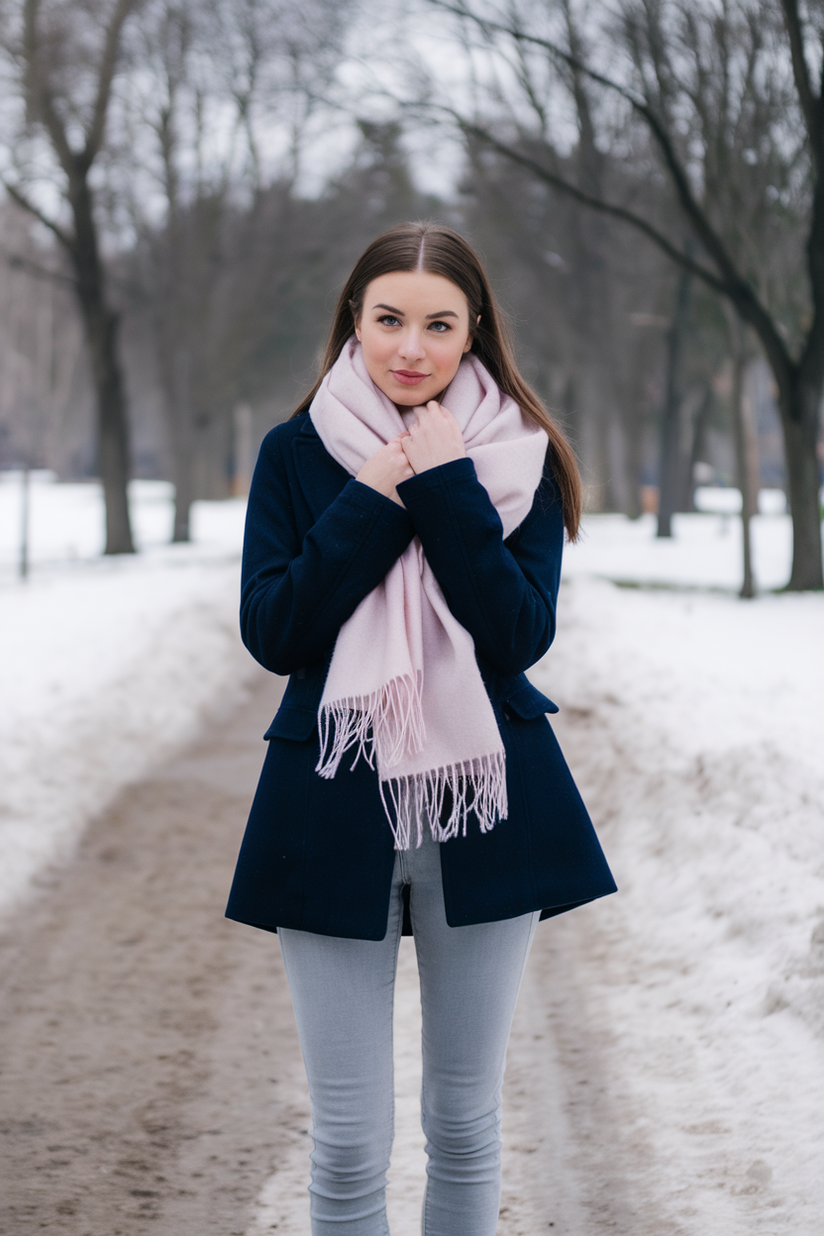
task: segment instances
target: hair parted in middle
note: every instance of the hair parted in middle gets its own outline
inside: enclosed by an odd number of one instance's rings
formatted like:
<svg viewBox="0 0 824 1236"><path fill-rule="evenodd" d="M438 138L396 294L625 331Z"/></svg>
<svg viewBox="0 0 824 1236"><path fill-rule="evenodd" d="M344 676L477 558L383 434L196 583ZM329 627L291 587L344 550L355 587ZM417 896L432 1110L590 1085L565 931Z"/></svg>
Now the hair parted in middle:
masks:
<svg viewBox="0 0 824 1236"><path fill-rule="evenodd" d="M303 399L293 415L305 410L360 320L366 289L369 283L385 273L422 271L444 277L464 292L468 305L472 343L470 351L477 356L504 393L512 397L528 418L542 427L549 437L553 476L559 489L568 536L573 540L577 537L582 505L582 489L577 462L564 432L518 371L508 326L498 306L482 262L466 239L451 228L432 222L408 222L392 228L376 238L357 261L340 294L316 383Z"/></svg>

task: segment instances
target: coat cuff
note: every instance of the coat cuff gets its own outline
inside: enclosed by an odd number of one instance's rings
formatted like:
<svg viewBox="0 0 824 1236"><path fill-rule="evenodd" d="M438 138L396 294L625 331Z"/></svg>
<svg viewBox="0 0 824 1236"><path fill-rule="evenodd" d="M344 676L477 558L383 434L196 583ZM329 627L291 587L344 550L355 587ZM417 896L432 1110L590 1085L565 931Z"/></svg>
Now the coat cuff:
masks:
<svg viewBox="0 0 824 1236"><path fill-rule="evenodd" d="M399 495L407 506L414 504L418 495L430 490L445 487L464 482L477 482L477 477L474 462L467 456L424 471L400 483L397 488Z"/></svg>
<svg viewBox="0 0 824 1236"><path fill-rule="evenodd" d="M340 496L345 502L349 502L375 517L376 521L392 535L402 538L406 536L408 540L415 533L410 514L405 508L371 487L352 478L343 489Z"/></svg>

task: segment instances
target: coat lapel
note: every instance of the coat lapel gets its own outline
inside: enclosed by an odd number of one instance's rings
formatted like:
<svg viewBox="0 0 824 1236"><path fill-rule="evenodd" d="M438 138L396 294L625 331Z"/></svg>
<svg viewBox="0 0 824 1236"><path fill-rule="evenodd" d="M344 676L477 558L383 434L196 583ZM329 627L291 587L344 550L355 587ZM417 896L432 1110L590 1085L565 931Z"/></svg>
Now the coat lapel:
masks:
<svg viewBox="0 0 824 1236"><path fill-rule="evenodd" d="M294 440L295 463L302 492L314 519L318 518L334 500L351 478L350 474L328 454L307 413L301 431Z"/></svg>

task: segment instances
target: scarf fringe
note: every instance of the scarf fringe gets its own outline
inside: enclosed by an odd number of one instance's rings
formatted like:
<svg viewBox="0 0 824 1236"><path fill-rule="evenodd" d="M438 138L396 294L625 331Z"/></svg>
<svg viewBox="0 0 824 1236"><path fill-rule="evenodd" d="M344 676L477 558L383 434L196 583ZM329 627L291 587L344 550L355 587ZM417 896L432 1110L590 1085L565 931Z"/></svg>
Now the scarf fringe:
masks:
<svg viewBox="0 0 824 1236"><path fill-rule="evenodd" d="M458 836L466 836L468 815L475 813L482 833L490 831L498 820L507 819L508 809L504 753L502 751L456 764L452 764L408 777L382 780L380 786L382 801L394 835L396 850L411 849L413 831L416 835L416 847L422 844L424 822L428 822L433 839L442 842ZM447 820L442 820L447 790L451 797L451 810ZM386 802L385 788L391 801L392 812Z"/></svg>
<svg viewBox="0 0 824 1236"><path fill-rule="evenodd" d="M318 721L320 744L320 755L315 771L326 780L334 778L345 752L356 745L357 750L352 769L361 757L373 768L376 754L379 768L386 770L395 766L405 754L421 752L426 736L421 699L422 677L419 672L415 682L409 675L392 678L386 685L367 696L349 697L326 704L320 711Z"/></svg>

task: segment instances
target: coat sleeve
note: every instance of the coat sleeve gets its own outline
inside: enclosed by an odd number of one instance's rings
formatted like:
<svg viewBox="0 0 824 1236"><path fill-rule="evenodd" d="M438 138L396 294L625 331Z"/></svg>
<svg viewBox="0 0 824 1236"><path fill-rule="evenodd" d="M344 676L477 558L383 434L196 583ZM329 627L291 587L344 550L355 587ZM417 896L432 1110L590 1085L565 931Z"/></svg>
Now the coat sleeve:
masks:
<svg viewBox="0 0 824 1236"><path fill-rule="evenodd" d="M350 617L362 599L378 585L414 535L409 515L401 506L352 478L301 540L277 433L271 433L264 442L250 489L244 541L241 589L241 634L246 647L266 669L285 676L324 656L334 643L341 625Z"/></svg>
<svg viewBox="0 0 824 1236"><path fill-rule="evenodd" d="M452 613L473 637L477 653L500 674L519 674L533 664L548 650L555 633L557 596L564 536L563 509L548 464L528 515L518 529L504 542L501 520L469 457L426 471L400 484L398 489Z"/></svg>

